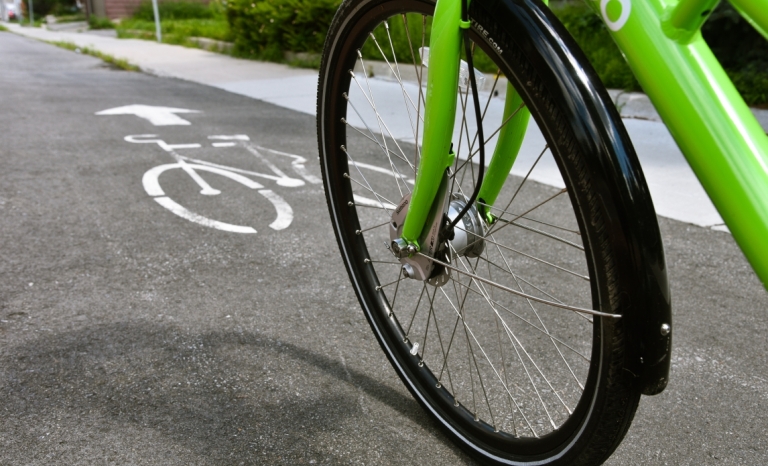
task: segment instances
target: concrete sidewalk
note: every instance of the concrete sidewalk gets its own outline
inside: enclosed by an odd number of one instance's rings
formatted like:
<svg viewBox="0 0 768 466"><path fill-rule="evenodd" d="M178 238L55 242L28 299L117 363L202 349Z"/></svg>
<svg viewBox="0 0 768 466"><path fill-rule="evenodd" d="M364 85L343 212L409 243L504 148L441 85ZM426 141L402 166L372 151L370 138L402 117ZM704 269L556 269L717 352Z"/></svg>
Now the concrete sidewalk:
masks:
<svg viewBox="0 0 768 466"><path fill-rule="evenodd" d="M118 39L95 34L47 30L7 24L8 29L17 34L44 41L67 41L82 47L88 47L127 61L138 66L145 72L163 77L172 77L218 88L308 114L315 114L317 71L293 68L285 65L241 59L202 50L133 39ZM646 96L642 94L611 91L612 96L615 100L638 153L659 215L705 227L727 231L720 217ZM393 93L400 93L399 87L383 74L377 74L378 84L385 88L390 85ZM768 131L768 110L755 110L756 115L762 126ZM501 112L503 108L503 99L493 97L490 111ZM537 180L546 183L550 180L544 172ZM541 135L529 134L525 139L538 139Z"/></svg>

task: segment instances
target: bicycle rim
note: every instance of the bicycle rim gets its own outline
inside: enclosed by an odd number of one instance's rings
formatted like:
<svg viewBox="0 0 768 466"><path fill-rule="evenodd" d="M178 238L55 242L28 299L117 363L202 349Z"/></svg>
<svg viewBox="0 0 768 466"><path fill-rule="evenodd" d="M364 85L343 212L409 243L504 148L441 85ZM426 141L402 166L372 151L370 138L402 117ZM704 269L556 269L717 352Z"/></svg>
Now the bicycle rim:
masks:
<svg viewBox="0 0 768 466"><path fill-rule="evenodd" d="M520 176L510 176L491 212L501 220L472 232L483 250L470 254L454 249L442 259L451 264L447 284L438 287L404 277L401 265L388 248L394 208L412 191L419 154L419 135L423 128L425 69L416 50L429 43L431 2L413 1L347 2L335 20L337 44L327 45L320 85L318 118L323 174L331 215L348 271L366 315L385 352L412 393L466 449L486 460L502 463L534 463L573 459L576 444L587 449L585 432L595 432L595 410L610 378L609 367L622 338L613 321L564 309L541 301L610 312L612 306L601 297L611 278L610 262L594 252L605 226L590 208L590 182L566 154L574 150L559 121L541 111L542 101L531 105L534 129L522 149L514 170ZM510 63L478 31L499 30L498 25L473 23L475 61L482 65L490 59L496 67L480 96L490 156L497 132L506 122L493 118L496 91L503 91L504 76L520 87L520 70L530 65ZM478 149L470 90L458 90L458 131L453 140L458 159L450 172L450 199L459 203L473 193ZM637 393L619 397L631 398L619 421L628 424L638 399ZM538 299L520 297L520 292Z"/></svg>

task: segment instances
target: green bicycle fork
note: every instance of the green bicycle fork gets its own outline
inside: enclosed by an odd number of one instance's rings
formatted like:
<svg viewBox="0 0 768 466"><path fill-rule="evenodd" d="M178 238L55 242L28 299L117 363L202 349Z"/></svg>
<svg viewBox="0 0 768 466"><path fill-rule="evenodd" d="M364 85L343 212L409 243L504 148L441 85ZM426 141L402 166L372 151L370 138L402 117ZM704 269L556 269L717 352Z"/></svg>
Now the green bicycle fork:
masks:
<svg viewBox="0 0 768 466"><path fill-rule="evenodd" d="M410 203L402 232L402 240L420 250L419 240L429 227L426 222L443 176L454 160L454 155L450 150L457 105L457 95L462 37L461 30L461 0L438 0L433 20L429 54L423 142L420 161ZM483 203L481 211L488 222L492 221L490 210L509 174L521 146L530 116L519 95L509 84L507 89L503 123L496 148L492 157L478 197Z"/></svg>

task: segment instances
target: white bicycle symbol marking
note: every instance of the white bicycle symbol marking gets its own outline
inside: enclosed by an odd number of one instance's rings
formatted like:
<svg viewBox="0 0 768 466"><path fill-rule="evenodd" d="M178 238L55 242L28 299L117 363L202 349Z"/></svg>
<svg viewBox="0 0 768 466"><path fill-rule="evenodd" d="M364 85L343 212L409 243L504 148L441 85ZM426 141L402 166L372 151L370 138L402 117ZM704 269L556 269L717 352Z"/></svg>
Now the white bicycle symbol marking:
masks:
<svg viewBox="0 0 768 466"><path fill-rule="evenodd" d="M156 144L175 159L175 163L164 164L152 168L145 172L142 181L145 191L160 205L182 218L204 226L230 232L251 234L257 232L253 227L233 224L207 218L188 209L169 197L161 187L159 177L167 170L180 169L189 175L201 188L200 194L208 196L219 195L221 191L213 188L200 176L199 171L220 175L256 191L270 202L276 210L276 219L268 226L277 231L285 229L292 223L294 216L292 208L281 196L245 175L273 181L280 187L301 187L307 182L314 184L322 183L320 179L308 173L305 167L306 159L300 156L253 145L247 135L224 135L208 136L209 139L217 141L212 143L212 147L243 147L269 167L272 174L261 173L213 163L180 155L175 150L201 148L201 144L168 144L153 134L127 135L125 141L133 143L149 143ZM289 177L276 166L263 156L262 151L293 159L291 167L302 179Z"/></svg>

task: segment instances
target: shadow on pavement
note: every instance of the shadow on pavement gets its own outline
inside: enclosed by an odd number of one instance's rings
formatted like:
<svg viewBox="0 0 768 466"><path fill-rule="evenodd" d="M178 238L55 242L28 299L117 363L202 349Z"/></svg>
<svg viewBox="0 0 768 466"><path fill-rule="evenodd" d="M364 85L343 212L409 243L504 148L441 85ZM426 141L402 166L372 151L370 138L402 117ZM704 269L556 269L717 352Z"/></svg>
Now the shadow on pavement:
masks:
<svg viewBox="0 0 768 466"><path fill-rule="evenodd" d="M177 327L164 324L138 323L116 323L43 337L24 345L7 349L1 377L5 432L12 431L16 442L29 444L13 450L18 454L25 450L54 451L61 461L94 441L85 439L95 431L120 437L124 433L140 449L143 441L159 455L158 443L168 443L171 450L178 450L206 463L244 459L250 463L258 453L260 461L286 463L329 460L338 461L338 455L323 450L323 436L341 433L357 421L364 430L359 391L394 410L416 424L431 424L413 399L330 357L253 332L213 332L201 334L182 334ZM42 442L54 428L57 442ZM29 426L41 426L40 434L30 432ZM119 460L141 460L137 457L124 457Z"/></svg>

